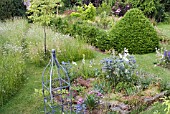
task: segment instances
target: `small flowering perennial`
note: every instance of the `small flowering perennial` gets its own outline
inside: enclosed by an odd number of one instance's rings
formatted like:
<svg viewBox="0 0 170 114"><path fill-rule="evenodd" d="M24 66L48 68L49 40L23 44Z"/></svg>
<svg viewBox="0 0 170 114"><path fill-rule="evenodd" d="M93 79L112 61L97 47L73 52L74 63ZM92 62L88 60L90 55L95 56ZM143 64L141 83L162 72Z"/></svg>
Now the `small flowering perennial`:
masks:
<svg viewBox="0 0 170 114"><path fill-rule="evenodd" d="M170 51L164 51L164 59L168 62L170 62Z"/></svg>
<svg viewBox="0 0 170 114"><path fill-rule="evenodd" d="M75 106L76 110L76 114L81 114L85 112L86 107L84 103L84 99L83 98L79 98L77 102L77 105Z"/></svg>
<svg viewBox="0 0 170 114"><path fill-rule="evenodd" d="M157 64L157 65L161 66L160 65L167 68L170 68L170 49L169 51L167 50L163 51L164 49L163 48L159 49L156 48Z"/></svg>
<svg viewBox="0 0 170 114"><path fill-rule="evenodd" d="M129 55L128 51L125 47L123 54L119 54L119 56L114 56L110 58L103 59L101 62L103 64L102 71L106 77L105 78L110 81L111 81L111 83L115 86L120 82L129 82L127 83L131 82L135 83L136 82L135 73L136 68L137 64L136 66L136 61L134 57Z"/></svg>

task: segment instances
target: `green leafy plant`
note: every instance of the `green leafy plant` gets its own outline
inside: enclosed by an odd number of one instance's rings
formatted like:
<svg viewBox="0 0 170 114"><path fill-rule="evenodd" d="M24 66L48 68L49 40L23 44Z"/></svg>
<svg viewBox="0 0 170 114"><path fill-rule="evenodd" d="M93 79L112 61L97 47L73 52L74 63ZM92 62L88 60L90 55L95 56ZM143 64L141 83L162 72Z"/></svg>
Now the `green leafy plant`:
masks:
<svg viewBox="0 0 170 114"><path fill-rule="evenodd" d="M170 113L170 97L166 98L165 97L163 104L164 105L166 105L166 108L163 110L167 112L165 113L168 114Z"/></svg>
<svg viewBox="0 0 170 114"><path fill-rule="evenodd" d="M106 29L110 28L114 25L113 22L114 24L112 17L107 16L106 12L104 11L99 15L100 17L100 19L97 19L97 23L99 26L100 27L104 29Z"/></svg>
<svg viewBox="0 0 170 114"><path fill-rule="evenodd" d="M138 0L126 0L126 2L132 4L133 8L137 8L141 10L142 10L145 15L146 16L150 18L154 18L157 22L161 22L165 20L165 14L166 16L165 12L168 11L167 8L168 10L167 6L169 6L169 2L168 4L166 0L161 1L159 0L148 0L150 1L146 0L142 0L144 1Z"/></svg>
<svg viewBox="0 0 170 114"><path fill-rule="evenodd" d="M91 113L92 113L93 108L94 109L98 106L99 102L99 97L94 94L91 94L87 95L87 96L84 102L87 108L87 110L88 108Z"/></svg>
<svg viewBox="0 0 170 114"><path fill-rule="evenodd" d="M104 12L106 12L107 16L108 15L111 13L111 9L112 5L108 5L110 4L105 1L103 1L101 5L97 8L97 14L99 15Z"/></svg>
<svg viewBox="0 0 170 114"><path fill-rule="evenodd" d="M129 50L129 53L137 54L141 54L155 52L155 48L158 47L159 47L159 39L157 34L154 28L151 24L150 22L143 14L139 9L130 9L125 15L119 22L117 22L110 32L110 34L109 34L111 38L110 38L112 42L114 49L119 52L122 52L125 47Z"/></svg>
<svg viewBox="0 0 170 114"><path fill-rule="evenodd" d="M85 87L81 86L72 86L72 90L75 90L79 93L84 93L85 89Z"/></svg>
<svg viewBox="0 0 170 114"><path fill-rule="evenodd" d="M74 11L73 14L70 15L73 16L80 17L84 20L89 20L93 21L95 19L96 13L96 9L93 5L91 2L88 6L86 5L82 6L84 7L79 7L78 5L78 12L75 13Z"/></svg>
<svg viewBox="0 0 170 114"><path fill-rule="evenodd" d="M111 48L111 43L107 32L101 29L99 29L99 28L89 24L85 22L77 22L73 24L71 31L72 35L76 37L77 35L80 37L77 37L81 40L83 40L88 43L98 48L103 51L108 50Z"/></svg>

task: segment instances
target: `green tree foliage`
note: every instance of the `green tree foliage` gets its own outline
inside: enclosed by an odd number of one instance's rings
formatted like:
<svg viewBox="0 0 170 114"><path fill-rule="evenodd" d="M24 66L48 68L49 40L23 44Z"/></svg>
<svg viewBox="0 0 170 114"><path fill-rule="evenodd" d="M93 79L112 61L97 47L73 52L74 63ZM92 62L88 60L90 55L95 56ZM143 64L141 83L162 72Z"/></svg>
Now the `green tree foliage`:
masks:
<svg viewBox="0 0 170 114"><path fill-rule="evenodd" d="M103 1L101 5L97 8L97 13L100 14L103 12L107 12L106 13L108 16L111 12L111 7L113 6L111 6L106 2Z"/></svg>
<svg viewBox="0 0 170 114"><path fill-rule="evenodd" d="M126 0L126 3L128 3L132 4L133 8L137 8L143 11L143 12L147 17L151 18L155 18L155 19L157 22L164 21L165 16L165 12L166 12L170 11L169 6L170 8L170 1L168 0Z"/></svg>
<svg viewBox="0 0 170 114"><path fill-rule="evenodd" d="M89 20L93 21L95 19L96 13L96 9L91 2L88 6L86 5L85 5L82 7L78 7L78 12L76 13L74 12L70 15L74 17L79 17L83 19L84 20Z"/></svg>
<svg viewBox="0 0 170 114"><path fill-rule="evenodd" d="M55 17L55 15L57 12L57 4L55 4L60 2L60 0L32 0L31 3L31 5L28 11L29 16L27 17L30 19L34 22L38 22L40 24L44 26L45 25L49 25L51 18Z"/></svg>
<svg viewBox="0 0 170 114"><path fill-rule="evenodd" d="M85 8L86 10L82 12L82 18L85 20L94 20L96 15L96 9L93 5L93 4L90 3L87 7L85 4Z"/></svg>
<svg viewBox="0 0 170 114"><path fill-rule="evenodd" d="M130 53L137 54L141 54L153 52L155 51L155 48L159 46L159 39L156 32L150 22L139 9L130 9L125 15L112 29L110 33L110 36L113 42L113 45L115 49L119 52L122 52L124 48L126 48L128 49Z"/></svg>
<svg viewBox="0 0 170 114"><path fill-rule="evenodd" d="M71 0L62 0L62 2L63 2L65 7L70 7L71 5Z"/></svg>
<svg viewBox="0 0 170 114"><path fill-rule="evenodd" d="M170 0L161 0L160 2L165 6L165 10L166 12L170 12Z"/></svg>
<svg viewBox="0 0 170 114"><path fill-rule="evenodd" d="M26 9L23 3L23 0L0 0L0 20L5 20L5 19L17 16L24 16L25 14Z"/></svg>

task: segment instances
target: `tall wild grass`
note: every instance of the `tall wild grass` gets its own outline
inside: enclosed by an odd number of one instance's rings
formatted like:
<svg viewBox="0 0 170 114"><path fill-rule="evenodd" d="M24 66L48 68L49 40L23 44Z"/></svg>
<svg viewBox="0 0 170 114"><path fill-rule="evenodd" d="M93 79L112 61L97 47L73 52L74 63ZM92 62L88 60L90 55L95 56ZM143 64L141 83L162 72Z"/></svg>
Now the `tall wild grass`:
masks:
<svg viewBox="0 0 170 114"><path fill-rule="evenodd" d="M23 84L26 77L26 69L25 56L23 55L26 55L24 45L23 38L24 31L27 23L25 20L21 20L21 21L16 20L15 24L12 23L15 23L9 20L7 23L0 23L0 106L4 105L12 96L14 96L21 87L22 83Z"/></svg>
<svg viewBox="0 0 170 114"><path fill-rule="evenodd" d="M50 58L51 49L55 49L56 51L56 55L59 60L59 62L65 61L66 62L71 61L69 62L81 60L83 57L83 53L86 57L86 59L90 59L95 57L95 53L91 48L89 45L85 44L82 42L69 36L70 35L64 35L53 31L49 28L46 28L47 50L47 57L44 57L44 34L43 27L36 25L31 25L31 26L27 33L26 38L28 43L29 55L32 62L38 66L43 66L47 63L49 58ZM45 58L47 59L44 59Z"/></svg>

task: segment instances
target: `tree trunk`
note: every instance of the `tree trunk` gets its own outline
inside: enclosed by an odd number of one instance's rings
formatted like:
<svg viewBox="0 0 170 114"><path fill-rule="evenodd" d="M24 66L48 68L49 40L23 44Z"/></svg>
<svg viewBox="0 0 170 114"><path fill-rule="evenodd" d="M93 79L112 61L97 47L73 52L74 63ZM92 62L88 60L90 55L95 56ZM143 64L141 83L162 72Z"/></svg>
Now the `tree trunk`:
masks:
<svg viewBox="0 0 170 114"><path fill-rule="evenodd" d="M44 49L45 57L47 53L46 40L46 27L44 25Z"/></svg>

